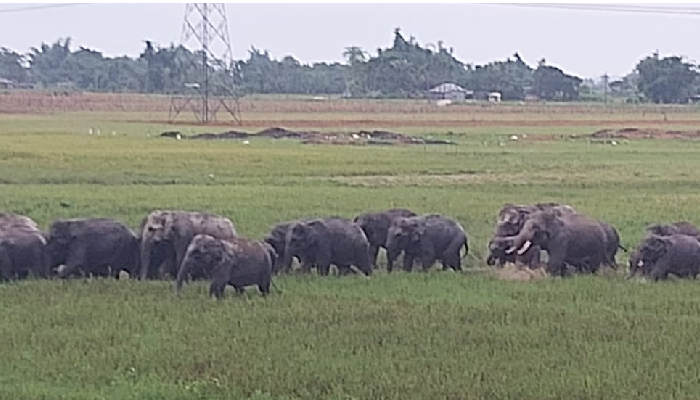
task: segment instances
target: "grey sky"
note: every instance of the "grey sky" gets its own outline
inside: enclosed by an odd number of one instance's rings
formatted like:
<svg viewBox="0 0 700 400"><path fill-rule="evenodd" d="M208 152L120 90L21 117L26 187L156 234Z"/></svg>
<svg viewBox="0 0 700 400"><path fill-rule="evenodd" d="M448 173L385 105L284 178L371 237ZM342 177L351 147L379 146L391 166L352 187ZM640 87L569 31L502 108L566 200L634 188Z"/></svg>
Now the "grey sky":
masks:
<svg viewBox="0 0 700 400"><path fill-rule="evenodd" d="M374 54L377 48L391 45L394 27L400 27L407 39L411 34L422 44L443 41L445 46L454 48L455 56L463 61L478 64L505 58L518 51L525 61L533 65L542 58L568 72L584 77L597 77L606 72L614 76L621 76L632 70L638 60L658 49L662 55L683 55L692 60L700 60L700 50L696 40L700 31L700 16L539 9L499 5L473 4L226 4L235 59L245 58L251 45L268 50L276 58L292 55L303 62L324 61L341 61L343 48L350 45L359 45ZM24 52L43 41L52 42L60 37L72 36L75 44L97 49L108 55L137 55L142 51L144 39L150 39L164 45L179 41L185 4L87 4L73 7L0 14L0 45ZM0 10L28 5L4 3Z"/></svg>

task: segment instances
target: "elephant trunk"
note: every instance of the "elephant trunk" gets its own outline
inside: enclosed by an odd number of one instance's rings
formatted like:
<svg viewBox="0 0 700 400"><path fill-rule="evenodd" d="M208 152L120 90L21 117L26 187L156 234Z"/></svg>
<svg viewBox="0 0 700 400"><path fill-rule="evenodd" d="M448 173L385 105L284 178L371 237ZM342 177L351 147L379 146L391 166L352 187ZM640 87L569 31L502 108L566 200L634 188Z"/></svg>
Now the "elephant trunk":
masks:
<svg viewBox="0 0 700 400"><path fill-rule="evenodd" d="M177 274L176 287L176 297L180 297L181 292L183 283L186 278L187 280L187 278L189 271L189 264L188 260L185 260L182 265Z"/></svg>
<svg viewBox="0 0 700 400"><path fill-rule="evenodd" d="M512 238L512 246L506 250L506 254L511 254L517 251L517 255L521 255L527 252L532 245L533 235L524 229L520 233Z"/></svg>
<svg viewBox="0 0 700 400"><path fill-rule="evenodd" d="M285 248L284 255L282 260L282 264L280 270L285 272L285 273L290 271L291 270L293 255L293 250L292 252L290 248L291 247L287 246Z"/></svg>

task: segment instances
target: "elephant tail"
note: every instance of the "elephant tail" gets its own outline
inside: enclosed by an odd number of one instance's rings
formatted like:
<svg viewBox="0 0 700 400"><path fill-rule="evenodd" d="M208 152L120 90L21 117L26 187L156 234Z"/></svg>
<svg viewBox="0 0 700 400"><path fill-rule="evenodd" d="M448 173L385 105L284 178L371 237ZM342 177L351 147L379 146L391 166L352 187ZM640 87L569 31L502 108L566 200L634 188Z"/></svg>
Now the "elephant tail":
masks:
<svg viewBox="0 0 700 400"><path fill-rule="evenodd" d="M465 248L464 249L464 252L461 257L462 260L466 259L469 253L469 249L468 238L467 240L465 236L464 242L463 242L461 247ZM461 248L460 249L461 251Z"/></svg>
<svg viewBox="0 0 700 400"><path fill-rule="evenodd" d="M620 244L619 243L618 247L625 252L629 252L629 250Z"/></svg>

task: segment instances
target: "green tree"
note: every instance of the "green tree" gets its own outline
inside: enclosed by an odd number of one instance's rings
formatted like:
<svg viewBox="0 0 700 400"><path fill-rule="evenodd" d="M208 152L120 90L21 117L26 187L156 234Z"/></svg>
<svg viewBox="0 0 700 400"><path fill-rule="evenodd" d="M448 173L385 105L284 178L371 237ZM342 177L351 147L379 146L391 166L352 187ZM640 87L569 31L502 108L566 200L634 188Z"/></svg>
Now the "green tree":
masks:
<svg viewBox="0 0 700 400"><path fill-rule="evenodd" d="M561 69L551 66L546 65L544 60L542 60L533 74L533 89L540 98L547 100L552 100L569 101L578 99L582 80L577 77L565 74Z"/></svg>
<svg viewBox="0 0 700 400"><path fill-rule="evenodd" d="M15 82L22 83L26 82L28 79L28 70L24 66L24 57L18 53L3 47L0 50L0 78L11 80Z"/></svg>
<svg viewBox="0 0 700 400"><path fill-rule="evenodd" d="M646 98L655 103L686 103L691 94L698 75L696 66L684 61L681 57L675 56L660 58L657 52L651 56L644 59L639 62L636 67L636 71L639 75L638 82L638 89Z"/></svg>

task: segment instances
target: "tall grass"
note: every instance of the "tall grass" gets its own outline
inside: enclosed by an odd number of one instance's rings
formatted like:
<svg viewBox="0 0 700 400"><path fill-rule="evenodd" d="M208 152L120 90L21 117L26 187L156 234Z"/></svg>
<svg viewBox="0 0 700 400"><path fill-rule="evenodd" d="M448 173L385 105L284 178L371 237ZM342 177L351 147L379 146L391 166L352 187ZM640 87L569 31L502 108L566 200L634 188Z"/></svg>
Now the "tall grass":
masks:
<svg viewBox="0 0 700 400"><path fill-rule="evenodd" d="M459 146L375 147L306 146L291 141L211 142L179 141L154 138L165 126L130 123L89 115L82 117L5 116L0 127L0 209L29 215L46 228L54 218L107 215L135 226L146 213L155 208L206 210L229 216L244 236L259 238L276 222L305 216L338 214L350 217L366 211L405 206L420 213L441 212L462 222L470 236L469 272L377 273L372 279L287 276L275 279L279 290L264 300L252 287L243 298L230 293L221 303L207 298L206 283L187 285L182 299L176 299L170 282L88 281L29 281L0 285L0 398L25 399L486 399L696 398L700 388L696 375L700 358L694 342L700 323L696 281L647 284L621 279L618 275L510 282L479 272L496 213L505 202L560 201L616 225L626 246L634 246L648 223L685 219L698 223L699 142L643 141L611 145L590 144L584 140L546 141L508 140L511 134L533 133L533 128L500 127L458 130L451 137ZM536 133L587 133L601 126L545 127ZM86 127L101 126L101 136L87 135ZM445 136L445 129L427 129L422 134Z"/></svg>

